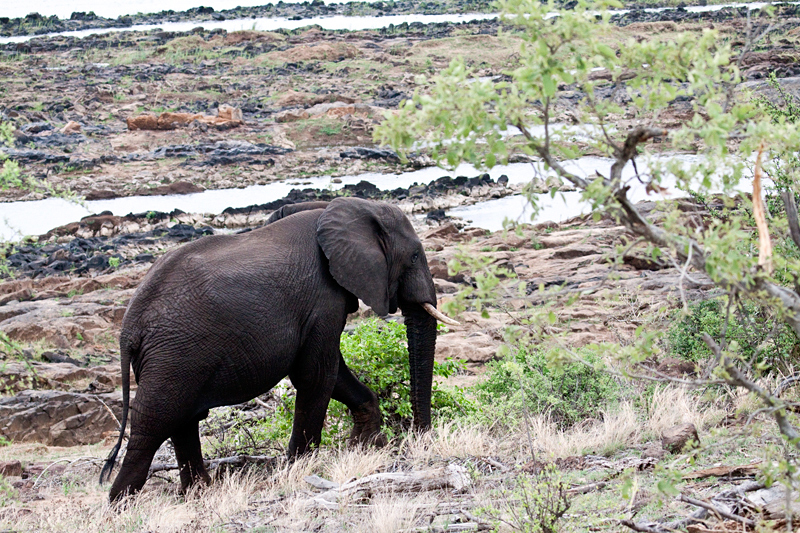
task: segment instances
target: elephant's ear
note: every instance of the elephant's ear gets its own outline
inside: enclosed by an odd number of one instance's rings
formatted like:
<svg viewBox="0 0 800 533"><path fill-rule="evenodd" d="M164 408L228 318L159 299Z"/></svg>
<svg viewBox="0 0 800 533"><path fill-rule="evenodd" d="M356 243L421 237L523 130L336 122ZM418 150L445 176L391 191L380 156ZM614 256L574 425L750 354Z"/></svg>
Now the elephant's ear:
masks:
<svg viewBox="0 0 800 533"><path fill-rule="evenodd" d="M317 229L317 239L330 264L330 271L335 280L343 287L369 305L378 316L388 315L390 303L390 287L388 259L385 252L388 248L386 231L382 222L383 205L356 198L335 198L319 218Z"/></svg>

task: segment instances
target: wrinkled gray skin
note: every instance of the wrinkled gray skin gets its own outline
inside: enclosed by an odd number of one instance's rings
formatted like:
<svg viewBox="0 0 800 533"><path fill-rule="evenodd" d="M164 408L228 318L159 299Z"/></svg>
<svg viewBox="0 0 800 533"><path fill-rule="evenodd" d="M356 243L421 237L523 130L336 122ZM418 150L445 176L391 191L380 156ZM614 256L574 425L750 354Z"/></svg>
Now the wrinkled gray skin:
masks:
<svg viewBox="0 0 800 533"><path fill-rule="evenodd" d="M298 393L288 454L296 457L318 444L329 401L332 397L348 406L354 418L353 440L368 441L380 438L381 416L375 394L355 378L345 364L338 346L348 313L356 311L359 297L380 316L401 309L407 326L411 376L411 392L415 429L430 428L431 385L437 322L420 306L425 303L436 305L435 290L422 246L407 218L396 207L353 198L339 198L328 204L321 202L288 206L275 213L267 226L243 234L209 236L171 251L156 262L133 296L124 318L120 337L123 383L123 433L127 422L129 391L129 363L139 386L134 400L130 404L131 432L124 461L110 491L111 502L143 488L155 452L166 439L171 438L180 468L181 485L184 490L198 481L209 482L201 454L198 424L215 407L245 402L271 389L288 374ZM101 474L101 482L111 474L122 439L122 433Z"/></svg>

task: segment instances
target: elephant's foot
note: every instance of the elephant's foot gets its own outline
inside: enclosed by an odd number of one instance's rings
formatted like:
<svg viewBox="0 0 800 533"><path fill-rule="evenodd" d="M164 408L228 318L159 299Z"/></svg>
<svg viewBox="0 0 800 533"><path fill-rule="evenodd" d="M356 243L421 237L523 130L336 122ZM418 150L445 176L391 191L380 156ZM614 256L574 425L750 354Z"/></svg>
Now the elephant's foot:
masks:
<svg viewBox="0 0 800 533"><path fill-rule="evenodd" d="M379 447L385 446L388 442L386 436L381 432L382 418L377 401L373 402L369 402L352 411L354 425L348 440L348 444L353 445L373 445Z"/></svg>
<svg viewBox="0 0 800 533"><path fill-rule="evenodd" d="M183 465L180 471L181 487L181 493L186 494L191 488L198 486L209 486L211 483L211 479L204 466L201 460L199 468L195 468L193 464L189 463Z"/></svg>

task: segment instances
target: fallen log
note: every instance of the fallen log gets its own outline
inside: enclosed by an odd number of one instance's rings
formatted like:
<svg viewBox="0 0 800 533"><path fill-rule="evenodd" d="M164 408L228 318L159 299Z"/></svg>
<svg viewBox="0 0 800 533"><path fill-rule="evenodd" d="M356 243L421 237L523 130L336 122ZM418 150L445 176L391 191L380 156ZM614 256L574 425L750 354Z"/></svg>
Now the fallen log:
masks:
<svg viewBox="0 0 800 533"><path fill-rule="evenodd" d="M337 508L340 500L344 498L371 498L375 493L392 492L419 492L444 489L460 491L472 483L466 468L459 465L449 465L445 467L430 470L406 472L391 472L374 474L339 485L335 483L316 476L307 476L305 481L315 487L326 490L312 499L316 503L325 508Z"/></svg>
<svg viewBox="0 0 800 533"><path fill-rule="evenodd" d="M240 455L204 461L204 465L209 469L216 468L221 465L227 465L242 466L246 464L261 464L274 462L277 458L270 456L261 456ZM151 465L149 472L150 475L159 472L175 470L179 470L179 465L174 463L156 463Z"/></svg>

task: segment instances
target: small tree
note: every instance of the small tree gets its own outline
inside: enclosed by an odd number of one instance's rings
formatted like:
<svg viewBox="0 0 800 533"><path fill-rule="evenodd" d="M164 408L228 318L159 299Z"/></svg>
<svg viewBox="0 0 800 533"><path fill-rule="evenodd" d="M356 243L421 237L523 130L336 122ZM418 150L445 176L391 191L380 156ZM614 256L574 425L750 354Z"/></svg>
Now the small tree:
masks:
<svg viewBox="0 0 800 533"><path fill-rule="evenodd" d="M590 2L579 0L573 10L559 9L555 2L541 3L536 0L498 0L502 20L522 42L516 61L501 81L471 80L473 72L459 59L431 80L419 79L423 87L377 129L377 138L406 155L424 140L438 163L452 167L463 161L485 168L507 162L511 154L520 152L544 161L546 168L574 186L591 206L595 217L612 216L657 255L680 267L683 281L691 268L706 273L727 295L728 308L746 301L770 309L800 336L800 254L795 246L772 246L761 199L761 176L777 177L788 192L786 210L772 218L772 229L781 241L792 221L786 219L797 190L795 153L800 149L800 128L781 113L767 113L754 100L737 92L743 58L773 26L762 22L758 32L748 15L746 42L736 55L715 30L705 29L700 33L683 33L666 40L627 41L614 47L608 7L622 7L614 1ZM636 179L651 192L663 193L674 175L677 188L704 196L717 189L730 196L752 167L754 202L743 196L744 209L733 210L713 221L708 229L687 227L675 205L658 226L647 219L629 198L631 183L622 180L623 167L651 154L647 142L658 139L671 148L695 151L700 157L690 166L678 160L649 159L650 174L637 173ZM704 372L705 382L723 382L746 389L762 400L789 446L800 449L800 434L787 415L788 402L755 383L759 371L742 359L735 344L704 336L713 356ZM586 146L611 158L606 172L584 177L567 170L561 161L578 157L582 148L554 124L559 98L566 90L580 95L571 117L585 127ZM654 334L642 332L636 345L608 350L634 364L654 354ZM668 131L659 126L660 115L676 100L689 101L694 115L677 128ZM617 101L626 101L638 124L629 131L617 131L613 122L626 111ZM553 313L538 315L530 309L527 323L540 324L556 320ZM490 280L471 291L486 301L495 278ZM523 141L507 136L511 127L519 128ZM758 18L763 22L770 13L767 8ZM757 237L750 231L755 221ZM453 304L464 307L464 298Z"/></svg>

